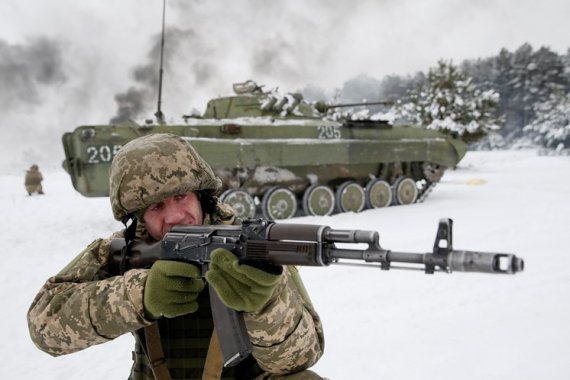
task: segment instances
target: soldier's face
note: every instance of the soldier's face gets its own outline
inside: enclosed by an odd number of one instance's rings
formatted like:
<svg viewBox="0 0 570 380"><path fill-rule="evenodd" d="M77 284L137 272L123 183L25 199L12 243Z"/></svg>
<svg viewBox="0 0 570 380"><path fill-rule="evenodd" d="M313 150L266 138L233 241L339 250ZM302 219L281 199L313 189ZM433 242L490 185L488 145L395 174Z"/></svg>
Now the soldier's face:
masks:
<svg viewBox="0 0 570 380"><path fill-rule="evenodd" d="M146 210L143 217L145 224L147 230L154 239L160 240L170 231L173 226L180 224L202 224L203 220L203 215L200 202L197 195L193 192L181 194L170 197L161 202L150 205Z"/></svg>

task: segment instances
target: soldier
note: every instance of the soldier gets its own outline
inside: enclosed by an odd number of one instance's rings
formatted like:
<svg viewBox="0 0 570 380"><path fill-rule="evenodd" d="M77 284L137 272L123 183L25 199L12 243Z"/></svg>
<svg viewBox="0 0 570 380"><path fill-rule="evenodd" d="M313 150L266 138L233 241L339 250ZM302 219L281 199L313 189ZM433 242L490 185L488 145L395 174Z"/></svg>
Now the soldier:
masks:
<svg viewBox="0 0 570 380"><path fill-rule="evenodd" d="M111 238L123 237L143 239L148 242L159 241L175 224L230 224L234 222L233 212L216 197L222 183L185 139L169 134L153 134L131 141L122 148L112 162L110 180L110 199L114 217L130 227L112 235L110 239L97 239L56 275L47 281L35 298L28 312L29 333L38 348L54 356L75 352L90 346L108 341L128 332L133 332L135 339L134 361L129 379L187 379L216 378L241 379L321 379L309 369L322 355L324 344L322 325L305 289L296 268L254 263L241 263L230 251L219 249L213 252L210 268L206 274L207 284L201 279L199 268L191 264L173 261L158 260L148 269L132 269L119 276L109 274L109 251ZM212 285L226 306L242 311L254 353L236 366L222 370L217 339L214 332L207 287ZM154 331L147 326L159 326ZM162 353L167 361L159 360Z"/></svg>
<svg viewBox="0 0 570 380"><path fill-rule="evenodd" d="M34 164L26 171L25 180L25 187L27 192L29 196L36 192L41 195L44 194L41 183L43 181L43 177L39 169L38 165Z"/></svg>

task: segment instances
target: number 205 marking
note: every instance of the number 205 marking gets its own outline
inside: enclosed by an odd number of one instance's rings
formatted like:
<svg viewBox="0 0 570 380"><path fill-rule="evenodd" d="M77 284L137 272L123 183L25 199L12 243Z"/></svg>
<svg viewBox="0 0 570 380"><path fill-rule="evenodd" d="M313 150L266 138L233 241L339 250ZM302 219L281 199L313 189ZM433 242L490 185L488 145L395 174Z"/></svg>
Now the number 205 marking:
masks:
<svg viewBox="0 0 570 380"><path fill-rule="evenodd" d="M122 146L123 145L112 145L114 146L106 145L101 145L99 146L88 146L86 149L89 164L96 164L106 162L110 162L117 153Z"/></svg>
<svg viewBox="0 0 570 380"><path fill-rule="evenodd" d="M340 127L330 126L319 126L317 127L318 135L318 139L340 139L341 137L341 132L339 128Z"/></svg>

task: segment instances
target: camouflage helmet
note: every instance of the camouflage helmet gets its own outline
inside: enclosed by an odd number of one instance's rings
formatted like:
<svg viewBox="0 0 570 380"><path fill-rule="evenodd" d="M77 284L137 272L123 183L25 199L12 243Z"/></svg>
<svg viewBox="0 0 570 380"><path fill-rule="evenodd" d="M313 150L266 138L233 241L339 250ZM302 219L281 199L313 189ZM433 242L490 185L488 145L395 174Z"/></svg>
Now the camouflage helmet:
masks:
<svg viewBox="0 0 570 380"><path fill-rule="evenodd" d="M154 203L160 202L173 195L202 190L215 194L221 189L222 184L220 179L216 177L209 165L199 156L190 143L178 136L172 134L163 133L146 135L131 141L122 147L112 161L110 172L110 199L114 218L120 221L126 216L144 209Z"/></svg>

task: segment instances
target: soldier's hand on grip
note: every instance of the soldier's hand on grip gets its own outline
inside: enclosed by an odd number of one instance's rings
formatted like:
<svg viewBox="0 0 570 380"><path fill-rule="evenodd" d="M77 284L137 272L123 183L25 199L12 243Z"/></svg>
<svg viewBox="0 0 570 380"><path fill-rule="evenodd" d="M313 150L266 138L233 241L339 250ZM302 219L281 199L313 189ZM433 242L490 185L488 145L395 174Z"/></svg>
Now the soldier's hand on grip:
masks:
<svg viewBox="0 0 570 380"><path fill-rule="evenodd" d="M254 262L245 262L241 263L236 256L226 249L219 248L212 251L210 268L206 274L206 278L209 284L213 286L222 302L228 307L238 311L253 312L261 310L269 301L275 289L280 282L283 269L281 266L277 266L265 263L261 266Z"/></svg>
<svg viewBox="0 0 570 380"><path fill-rule="evenodd" d="M172 318L197 311L198 307L196 300L199 294L203 289L205 285L201 277L200 269L194 265L176 261L158 260L152 266L149 272L145 286L143 302L146 314L153 319L157 319L163 316L168 318Z"/></svg>

